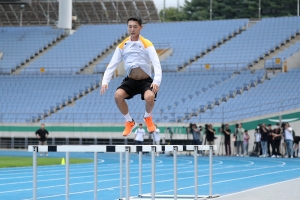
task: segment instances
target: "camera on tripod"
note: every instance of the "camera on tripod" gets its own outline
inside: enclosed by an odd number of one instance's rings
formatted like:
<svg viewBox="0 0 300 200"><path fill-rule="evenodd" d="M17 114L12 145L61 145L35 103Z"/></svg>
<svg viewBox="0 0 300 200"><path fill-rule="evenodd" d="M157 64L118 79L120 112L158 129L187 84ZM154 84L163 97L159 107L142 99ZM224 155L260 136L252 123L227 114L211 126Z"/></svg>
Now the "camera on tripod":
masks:
<svg viewBox="0 0 300 200"><path fill-rule="evenodd" d="M198 127L197 126L196 124L190 123L188 127L187 127L191 133L192 133L194 128L198 128L199 128L200 131L202 131L202 126L201 125ZM182 127L185 128L186 128L186 127Z"/></svg>
<svg viewBox="0 0 300 200"><path fill-rule="evenodd" d="M207 131L209 126L208 124L205 124L205 131Z"/></svg>
<svg viewBox="0 0 300 200"><path fill-rule="evenodd" d="M224 133L225 129L225 124L221 124L221 129L219 131L220 133Z"/></svg>
<svg viewBox="0 0 300 200"><path fill-rule="evenodd" d="M189 126L189 130L191 134L193 131L194 124L195 125L197 124L190 123ZM197 127L196 126L196 128L197 128Z"/></svg>
<svg viewBox="0 0 300 200"><path fill-rule="evenodd" d="M287 123L286 122L282 122L281 127L283 130L284 130Z"/></svg>

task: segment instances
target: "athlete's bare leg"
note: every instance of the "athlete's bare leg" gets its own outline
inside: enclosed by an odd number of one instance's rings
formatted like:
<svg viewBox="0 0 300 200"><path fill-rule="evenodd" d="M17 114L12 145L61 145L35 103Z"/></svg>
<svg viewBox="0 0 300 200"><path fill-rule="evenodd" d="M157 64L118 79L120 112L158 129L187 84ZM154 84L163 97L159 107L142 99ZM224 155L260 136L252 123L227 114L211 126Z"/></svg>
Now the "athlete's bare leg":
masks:
<svg viewBox="0 0 300 200"><path fill-rule="evenodd" d="M118 89L115 93L115 101L120 111L123 115L125 115L129 112L127 103L126 103L124 99L129 96L125 91L125 90L122 89Z"/></svg>
<svg viewBox="0 0 300 200"><path fill-rule="evenodd" d="M153 91L149 90L148 90L144 93L144 97L146 104L146 111L147 113L151 113L153 109L154 105L154 103L155 95Z"/></svg>

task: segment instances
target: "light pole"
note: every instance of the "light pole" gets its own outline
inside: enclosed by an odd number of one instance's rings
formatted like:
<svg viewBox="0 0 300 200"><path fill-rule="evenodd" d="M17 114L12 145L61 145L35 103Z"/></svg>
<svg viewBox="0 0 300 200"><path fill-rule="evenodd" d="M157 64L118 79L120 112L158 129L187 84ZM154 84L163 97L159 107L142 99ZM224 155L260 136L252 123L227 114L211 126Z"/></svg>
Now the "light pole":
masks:
<svg viewBox="0 0 300 200"><path fill-rule="evenodd" d="M165 15L166 3L165 5L166 1L164 0L163 9L163 21L165 21Z"/></svg>
<svg viewBox="0 0 300 200"><path fill-rule="evenodd" d="M259 0L259 11L258 15L259 17L259 21L261 18L261 0Z"/></svg>
<svg viewBox="0 0 300 200"><path fill-rule="evenodd" d="M20 6L20 27L22 27L22 19L24 7L24 4L23 4L21 5Z"/></svg>
<svg viewBox="0 0 300 200"><path fill-rule="evenodd" d="M212 0L210 0L210 20L212 20Z"/></svg>
<svg viewBox="0 0 300 200"><path fill-rule="evenodd" d="M47 26L49 26L50 19L49 12L49 2L50 4L49 0L48 0L47 5Z"/></svg>
<svg viewBox="0 0 300 200"><path fill-rule="evenodd" d="M299 18L299 0L297 2L297 15Z"/></svg>

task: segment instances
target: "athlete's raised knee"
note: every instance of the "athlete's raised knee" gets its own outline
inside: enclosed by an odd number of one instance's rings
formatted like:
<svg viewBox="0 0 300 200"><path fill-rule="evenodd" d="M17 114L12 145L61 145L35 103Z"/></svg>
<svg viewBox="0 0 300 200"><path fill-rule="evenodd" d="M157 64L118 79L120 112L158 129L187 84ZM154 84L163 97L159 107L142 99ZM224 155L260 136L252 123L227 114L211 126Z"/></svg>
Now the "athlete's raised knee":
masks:
<svg viewBox="0 0 300 200"><path fill-rule="evenodd" d="M153 102L155 98L155 96L154 92L153 92L149 90L144 93L144 97L145 101L149 102Z"/></svg>
<svg viewBox="0 0 300 200"><path fill-rule="evenodd" d="M118 89L115 93L115 101L122 101L128 96L124 90Z"/></svg>

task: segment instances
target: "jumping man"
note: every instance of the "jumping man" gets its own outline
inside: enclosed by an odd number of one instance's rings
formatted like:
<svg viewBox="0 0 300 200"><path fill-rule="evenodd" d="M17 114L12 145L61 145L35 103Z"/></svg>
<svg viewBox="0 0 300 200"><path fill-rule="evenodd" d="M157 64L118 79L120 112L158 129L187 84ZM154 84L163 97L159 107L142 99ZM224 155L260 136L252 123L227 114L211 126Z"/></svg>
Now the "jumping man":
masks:
<svg viewBox="0 0 300 200"><path fill-rule="evenodd" d="M158 56L152 43L140 35L140 32L143 27L141 17L134 16L127 19L127 25L130 36L118 45L110 62L104 74L102 82L102 87L100 91L101 96L108 88L108 84L110 81L114 72L121 61L124 60L124 65L127 75L121 84L117 89L115 93L115 101L120 111L124 116L126 121L125 128L123 132L123 137L129 136L136 124L130 115L127 103L126 104L125 99L132 99L135 95L140 94L142 100L145 100L146 104L146 109L144 119L149 132L154 132L156 128L152 120L151 112L154 106L154 101L158 92L162 77L162 71ZM151 64L154 69L154 79L151 78Z"/></svg>

